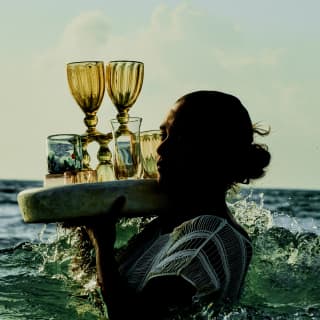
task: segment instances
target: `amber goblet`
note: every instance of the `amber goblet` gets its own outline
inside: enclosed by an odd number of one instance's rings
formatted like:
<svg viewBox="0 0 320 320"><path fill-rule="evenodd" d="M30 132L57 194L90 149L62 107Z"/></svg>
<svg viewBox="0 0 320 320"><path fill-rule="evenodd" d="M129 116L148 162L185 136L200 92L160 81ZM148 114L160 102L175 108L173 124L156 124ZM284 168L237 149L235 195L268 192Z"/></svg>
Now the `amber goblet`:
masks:
<svg viewBox="0 0 320 320"><path fill-rule="evenodd" d="M106 66L106 85L108 94L114 105L118 111L117 118L120 124L124 124L128 122L129 114L128 115L129 110L133 105L136 101L141 91L144 77L144 63L137 61L118 60L114 61L110 61Z"/></svg>
<svg viewBox="0 0 320 320"><path fill-rule="evenodd" d="M100 145L97 157L99 162L97 167L98 177L98 181L112 179L111 173L112 171L111 153L108 147L109 142L112 140L112 133L107 134L103 134L96 129L98 119L96 114L100 107L105 93L105 80L104 61L81 61L79 62L71 62L67 64L67 75L69 87L72 95L81 109L85 114L84 122L87 127L86 132L81 136L83 151L83 165L84 169L90 169L90 156L87 150L88 144L95 141Z"/></svg>

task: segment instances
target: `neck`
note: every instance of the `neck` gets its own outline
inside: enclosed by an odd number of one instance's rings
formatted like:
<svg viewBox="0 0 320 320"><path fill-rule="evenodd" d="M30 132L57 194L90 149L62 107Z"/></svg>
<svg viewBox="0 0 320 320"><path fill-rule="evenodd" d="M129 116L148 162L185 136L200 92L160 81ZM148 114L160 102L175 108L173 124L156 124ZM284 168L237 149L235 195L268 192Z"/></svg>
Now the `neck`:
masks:
<svg viewBox="0 0 320 320"><path fill-rule="evenodd" d="M240 226L229 209L226 200L226 195L225 191L215 191L211 189L210 192L202 189L198 192L193 189L192 192L183 192L169 193L169 207L167 213L160 216L161 223L165 231L170 231L176 226L182 223L182 222L200 215L213 215L227 220L234 226L238 228Z"/></svg>
<svg viewBox="0 0 320 320"><path fill-rule="evenodd" d="M226 219L230 222L236 223L231 213L229 210L224 198L220 200L216 198L207 200L204 200L204 198L198 199L198 201L192 201L195 199L190 199L190 197L186 197L180 201L176 198L170 202L170 207L166 215L161 216L160 219L162 227L162 232L171 232L174 228L182 223L187 220L191 219L200 215L212 215Z"/></svg>
<svg viewBox="0 0 320 320"><path fill-rule="evenodd" d="M211 214L216 215L221 217L225 217L229 214L229 210L226 201L224 192L219 193L214 191L209 193L200 192L198 193L194 191L190 193L178 194L176 193L169 196L170 205L175 211L178 215L191 216L195 216L201 214Z"/></svg>

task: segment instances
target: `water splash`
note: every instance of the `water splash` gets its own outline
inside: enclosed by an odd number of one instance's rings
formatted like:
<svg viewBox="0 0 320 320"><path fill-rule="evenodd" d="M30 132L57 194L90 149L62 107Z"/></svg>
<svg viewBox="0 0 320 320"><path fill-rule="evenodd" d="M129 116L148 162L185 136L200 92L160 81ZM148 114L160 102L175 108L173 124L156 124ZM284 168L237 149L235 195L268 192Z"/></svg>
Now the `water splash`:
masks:
<svg viewBox="0 0 320 320"><path fill-rule="evenodd" d="M254 256L246 280L242 298L238 305L221 310L217 315L213 305L207 305L200 311L186 315L177 314L174 319L200 319L204 320L215 319L219 320L236 319L320 319L320 282L317 277L320 269L320 236L316 233L309 230L319 230L319 226L315 223L306 229L298 220L285 214L273 213L264 207L264 193L259 194L259 201L252 201L252 192L248 195L236 199L228 204L235 217L244 227L252 238L254 249ZM40 269L41 273L51 274L53 278L62 279L70 285L76 281L78 285L78 295L87 299L94 308L98 309L100 318L107 315L95 283L94 264L90 263L93 258L92 248L79 230L68 230L61 228L57 233L57 240L42 249L43 264ZM139 231L143 220L135 218L136 219L123 219L118 226L118 232L117 247L125 245L130 237ZM72 304L76 304L73 300Z"/></svg>
<svg viewBox="0 0 320 320"><path fill-rule="evenodd" d="M268 210L264 208L264 195L260 194L260 203L251 201L252 193L243 199L235 201L231 206L235 216L238 220L247 230L253 241L254 249L254 256L246 280L244 293L240 302L241 308L229 313L228 317L222 319L239 319L247 313L251 316L263 316L270 319L320 319L320 281L318 276L320 265L320 236L315 232L320 228L313 219L313 224L309 224L307 230L305 225L301 225L297 219L281 213L273 214ZM286 222L285 226L278 224L280 215Z"/></svg>
<svg viewBox="0 0 320 320"><path fill-rule="evenodd" d="M228 320L260 319L291 320L320 319L320 281L318 275L320 268L320 246L319 225L313 220L306 225L302 225L299 220L282 213L273 213L264 207L264 193L259 193L259 200L252 201L253 195L251 191L247 196L243 197L238 196L231 199L229 205L235 217L244 227L252 238L254 249L254 255L246 278L243 295L239 303L231 307L226 307L216 314L213 304L205 306L201 311L182 318L180 314L175 319ZM279 215L281 218L283 223L279 225Z"/></svg>
<svg viewBox="0 0 320 320"><path fill-rule="evenodd" d="M260 193L253 201L253 193L244 196L240 195L230 200L229 206L237 220L245 227L252 239L254 247L254 257L249 269L242 298L237 306L223 309L217 314L213 304L207 305L200 311L188 315L177 314L175 319L229 320L240 319L273 319L277 320L288 319L293 320L320 319L320 281L318 275L320 268L320 245L319 220L301 220L282 212L273 212L265 207L264 194ZM6 320L31 318L36 319L106 319L106 310L96 285L94 259L94 252L90 243L80 228L67 229L57 224L55 236L47 237L48 226L44 225L40 232L38 241L33 243L22 243L0 254L0 269L3 274L1 278L0 313ZM144 221L140 219L123 219L117 227L119 236L117 240L117 247L125 245L130 237L139 231ZM63 316L60 312L63 307Z"/></svg>

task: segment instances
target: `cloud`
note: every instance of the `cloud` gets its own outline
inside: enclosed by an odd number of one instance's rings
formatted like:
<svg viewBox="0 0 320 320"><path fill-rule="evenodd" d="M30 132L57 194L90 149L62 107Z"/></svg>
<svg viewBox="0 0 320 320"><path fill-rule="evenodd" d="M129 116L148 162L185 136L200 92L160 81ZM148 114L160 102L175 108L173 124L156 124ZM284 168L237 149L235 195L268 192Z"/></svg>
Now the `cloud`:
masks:
<svg viewBox="0 0 320 320"><path fill-rule="evenodd" d="M68 50L70 55L75 56L76 51L78 55L83 59L84 55L88 59L92 59L92 57L95 57L100 48L107 42L110 32L110 26L108 18L100 11L90 12L84 13L74 19L66 28L63 35L60 46L60 50L64 51Z"/></svg>
<svg viewBox="0 0 320 320"><path fill-rule="evenodd" d="M212 50L213 56L216 61L225 69L232 71L232 72L242 68L251 67L251 66L260 68L265 67L275 67L281 63L281 61L285 55L285 50L281 48L261 48L257 50L244 52L244 50L231 51L227 49L223 48L217 48Z"/></svg>
<svg viewBox="0 0 320 320"><path fill-rule="evenodd" d="M112 28L107 15L100 11L86 12L75 18L67 25L59 43L44 54L42 59L46 67L51 64L55 70L62 61L87 60L101 59L106 61L116 59L129 59L145 61L146 69L146 76L156 87L170 83L170 87L180 86L185 90L197 85L219 83L214 80L217 74L223 85L229 74L241 73L244 67L275 67L284 55L284 50L270 47L256 48L251 44L243 48L242 44L249 44L250 40L241 29L239 25L195 8L185 3L183 3L173 8L165 5L160 5L155 8L148 24L134 29L130 29L125 33L121 35L112 32ZM41 60L41 57L37 57L37 66Z"/></svg>
<svg viewBox="0 0 320 320"><path fill-rule="evenodd" d="M101 59L102 50L110 35L110 23L108 17L101 11L88 11L90 12L85 12L74 18L66 27L57 44L50 48L39 57L37 57L38 61L42 59L45 63L52 61L60 62L61 60L66 61L89 60Z"/></svg>

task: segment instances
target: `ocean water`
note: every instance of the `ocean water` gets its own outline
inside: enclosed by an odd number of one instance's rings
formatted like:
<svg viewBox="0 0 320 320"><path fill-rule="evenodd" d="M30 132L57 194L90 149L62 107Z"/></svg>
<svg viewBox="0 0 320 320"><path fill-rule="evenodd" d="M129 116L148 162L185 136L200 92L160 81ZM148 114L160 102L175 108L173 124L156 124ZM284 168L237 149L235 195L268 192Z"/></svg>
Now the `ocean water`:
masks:
<svg viewBox="0 0 320 320"><path fill-rule="evenodd" d="M229 198L229 204L236 217L246 228L253 239L254 247L254 257L247 276L243 294L240 303L215 315L210 304L202 312L182 317L176 319L316 319L320 319L320 190L264 189L254 189L246 188ZM0 320L22 319L31 320L42 319L62 320L81 319L106 319L106 312L95 284L94 266L90 265L92 251L86 239L81 236L81 230L67 229L58 224L25 224L22 219L17 202L17 194L23 189L42 186L42 181L0 180ZM117 243L120 247L137 229L138 222L134 219L118 226L121 236Z"/></svg>

